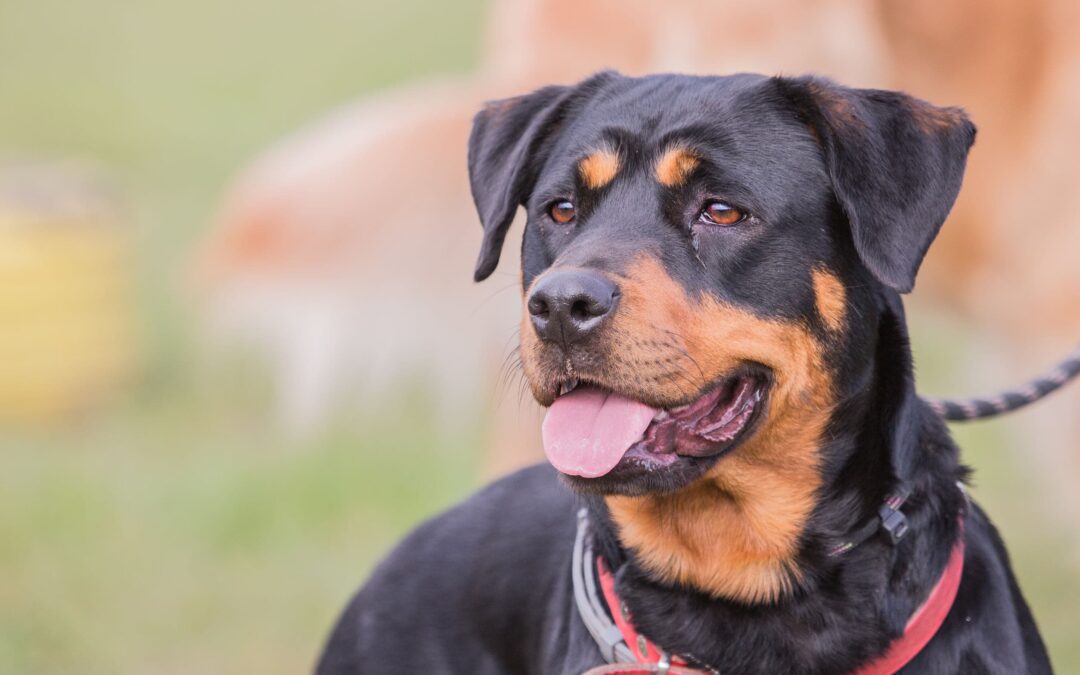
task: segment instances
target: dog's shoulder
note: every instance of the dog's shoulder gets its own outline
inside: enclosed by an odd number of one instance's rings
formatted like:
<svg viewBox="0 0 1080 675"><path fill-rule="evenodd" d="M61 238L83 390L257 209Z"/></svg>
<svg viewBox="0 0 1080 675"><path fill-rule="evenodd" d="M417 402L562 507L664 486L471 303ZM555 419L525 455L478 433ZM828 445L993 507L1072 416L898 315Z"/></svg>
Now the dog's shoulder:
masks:
<svg viewBox="0 0 1080 675"><path fill-rule="evenodd" d="M572 601L568 570L576 523L576 499L548 465L539 465L519 471L485 487L461 503L419 526L390 553L350 601L329 639L318 670L319 674L390 671L393 663L400 673L438 663L454 672L499 672L514 655L497 653L501 645L520 644L520 634L542 635L549 626L539 625L549 617L565 617ZM519 639L507 639L516 632Z"/></svg>
<svg viewBox="0 0 1080 675"><path fill-rule="evenodd" d="M925 667L927 673L955 667L960 672L1021 672L1037 675L1052 673L1045 646L1039 633L1033 616L1018 586L1005 545L993 523L982 508L972 499L964 534L967 545L963 580L951 611L954 617L964 617L946 624L942 631L955 634L948 650L927 650L911 665ZM955 645L967 645L965 650L956 650Z"/></svg>

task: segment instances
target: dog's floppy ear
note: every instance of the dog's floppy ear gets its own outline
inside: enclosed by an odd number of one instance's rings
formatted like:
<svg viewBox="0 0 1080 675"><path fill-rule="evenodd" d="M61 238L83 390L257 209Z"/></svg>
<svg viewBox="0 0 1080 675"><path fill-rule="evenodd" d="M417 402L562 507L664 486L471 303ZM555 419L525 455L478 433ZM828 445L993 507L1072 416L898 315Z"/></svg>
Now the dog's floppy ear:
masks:
<svg viewBox="0 0 1080 675"><path fill-rule="evenodd" d="M854 244L863 263L880 282L902 293L912 290L920 264L956 199L962 181L967 155L975 137L975 128L961 108L940 108L900 92L845 88L825 79L808 77L795 79L778 78L778 82L820 141L835 195L850 224Z"/></svg>
<svg viewBox="0 0 1080 675"><path fill-rule="evenodd" d="M539 170L556 135L565 121L574 102L595 91L616 74L604 71L575 86L549 86L523 96L495 101L487 104L475 117L468 145L468 165L472 195L484 230L484 235L473 278L478 282L488 277L497 265L506 234L518 206L528 199Z"/></svg>
<svg viewBox="0 0 1080 675"><path fill-rule="evenodd" d="M552 135L561 123L571 87L549 86L523 96L490 102L475 116L468 146L468 163L471 191L484 231L482 242L474 273L474 281L481 281L488 277L497 266L506 234L518 206L526 200L539 170L538 146Z"/></svg>

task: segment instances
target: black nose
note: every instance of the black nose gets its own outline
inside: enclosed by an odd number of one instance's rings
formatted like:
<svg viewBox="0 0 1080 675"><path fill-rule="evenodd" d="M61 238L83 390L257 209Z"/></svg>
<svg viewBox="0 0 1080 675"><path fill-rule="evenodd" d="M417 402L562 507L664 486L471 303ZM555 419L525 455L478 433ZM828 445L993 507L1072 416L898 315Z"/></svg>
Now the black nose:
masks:
<svg viewBox="0 0 1080 675"><path fill-rule="evenodd" d="M619 295L618 286L599 273L578 269L551 272L537 282L528 298L527 305L534 326L538 334L543 340L560 342L567 346L588 337L604 320L613 311Z"/></svg>

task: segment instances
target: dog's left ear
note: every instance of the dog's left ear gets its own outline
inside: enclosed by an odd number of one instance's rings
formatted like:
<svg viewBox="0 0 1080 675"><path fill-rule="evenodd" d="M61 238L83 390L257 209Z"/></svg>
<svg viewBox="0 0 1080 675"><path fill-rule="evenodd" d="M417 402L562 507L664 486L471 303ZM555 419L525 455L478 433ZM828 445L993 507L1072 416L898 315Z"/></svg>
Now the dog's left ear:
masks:
<svg viewBox="0 0 1080 675"><path fill-rule="evenodd" d="M975 127L961 109L938 107L900 92L846 88L825 79L808 77L775 79L820 141L835 194L850 223L854 244L863 263L880 282L904 294L913 288L918 268L953 205L961 185L967 155L975 137Z"/></svg>

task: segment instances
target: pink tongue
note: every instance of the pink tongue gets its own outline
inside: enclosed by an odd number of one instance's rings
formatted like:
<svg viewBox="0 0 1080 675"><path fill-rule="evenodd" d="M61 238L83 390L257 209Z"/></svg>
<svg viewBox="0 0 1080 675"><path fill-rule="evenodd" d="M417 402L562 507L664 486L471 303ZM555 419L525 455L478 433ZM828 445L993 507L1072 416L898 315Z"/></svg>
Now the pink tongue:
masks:
<svg viewBox="0 0 1080 675"><path fill-rule="evenodd" d="M545 452L552 465L562 473L590 478L602 476L615 467L629 448L642 437L658 410L649 406L593 387L581 387L556 399L549 409L542 425L542 436Z"/></svg>

